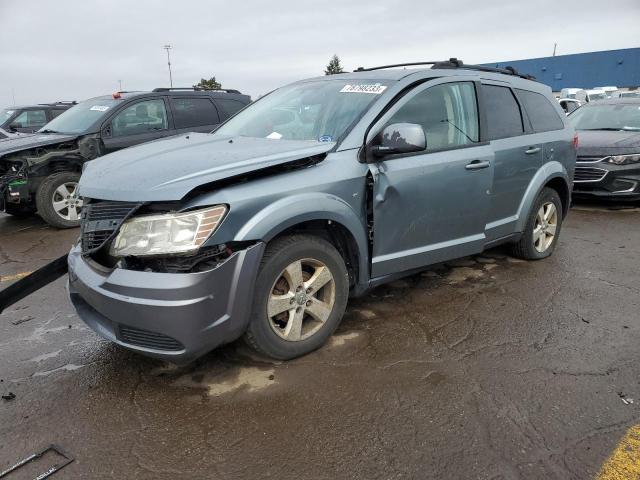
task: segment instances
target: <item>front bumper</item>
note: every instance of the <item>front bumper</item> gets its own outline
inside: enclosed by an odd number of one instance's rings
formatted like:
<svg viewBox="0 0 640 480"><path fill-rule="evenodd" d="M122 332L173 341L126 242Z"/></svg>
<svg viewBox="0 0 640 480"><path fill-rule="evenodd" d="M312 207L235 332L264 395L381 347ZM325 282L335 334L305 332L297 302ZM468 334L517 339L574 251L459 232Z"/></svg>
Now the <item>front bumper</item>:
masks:
<svg viewBox="0 0 640 480"><path fill-rule="evenodd" d="M633 164L620 166L602 162L577 162L573 190L573 196L579 197L603 198L625 200L640 200L640 164Z"/></svg>
<svg viewBox="0 0 640 480"><path fill-rule="evenodd" d="M79 246L75 246L69 254L69 297L81 319L101 336L122 346L145 355L178 363L187 363L220 345L238 339L248 324L255 280L265 243L258 243L248 248L232 254L224 263L209 271L196 273L157 273L119 269L107 270L82 256Z"/></svg>

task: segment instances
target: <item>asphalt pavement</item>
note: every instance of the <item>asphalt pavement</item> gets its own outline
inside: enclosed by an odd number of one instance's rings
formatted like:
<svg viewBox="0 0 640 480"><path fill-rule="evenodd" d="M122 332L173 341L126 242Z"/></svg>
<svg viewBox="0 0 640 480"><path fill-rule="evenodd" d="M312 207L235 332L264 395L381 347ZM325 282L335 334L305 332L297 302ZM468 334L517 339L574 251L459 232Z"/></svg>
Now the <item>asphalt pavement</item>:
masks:
<svg viewBox="0 0 640 480"><path fill-rule="evenodd" d="M30 296L0 315L0 472L53 442L76 459L52 478L56 479L147 478L276 479L543 479L640 478L640 209L581 205L571 210L555 254L547 260L528 263L509 257L505 249L494 249L479 257L466 258L378 288L366 296L350 302L343 324L327 346L305 357L290 362L273 362L257 356L240 343L225 346L186 368L148 359L103 341L78 319L66 298L64 277ZM67 252L79 231L51 229L36 217L22 220L0 215L0 288ZM6 478L30 478L57 460L51 453Z"/></svg>

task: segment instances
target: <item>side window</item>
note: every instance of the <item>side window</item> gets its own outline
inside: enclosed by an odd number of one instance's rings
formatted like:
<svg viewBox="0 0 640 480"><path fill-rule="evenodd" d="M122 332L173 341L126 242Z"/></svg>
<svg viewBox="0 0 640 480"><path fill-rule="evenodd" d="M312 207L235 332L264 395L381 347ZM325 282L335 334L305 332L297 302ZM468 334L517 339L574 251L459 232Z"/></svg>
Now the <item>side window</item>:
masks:
<svg viewBox="0 0 640 480"><path fill-rule="evenodd" d="M52 109L50 112L51 119L55 118L64 112L66 110L60 109Z"/></svg>
<svg viewBox="0 0 640 480"><path fill-rule="evenodd" d="M112 135L115 137L146 133L154 131L167 129L167 116L163 99L155 99L135 103L126 108L115 117L112 122Z"/></svg>
<svg viewBox="0 0 640 480"><path fill-rule="evenodd" d="M20 128L39 128L43 126L47 123L45 110L26 110L19 114L10 124L15 125Z"/></svg>
<svg viewBox="0 0 640 480"><path fill-rule="evenodd" d="M175 97L171 98L175 127L177 129L207 125L211 125L219 123L218 111L209 98L183 98Z"/></svg>
<svg viewBox="0 0 640 480"><path fill-rule="evenodd" d="M554 130L560 130L564 128L564 124L553 106L545 96L538 93L517 89L516 91L527 114L535 132L542 132ZM573 106L573 102L567 102L567 112L572 111Z"/></svg>
<svg viewBox="0 0 640 480"><path fill-rule="evenodd" d="M420 124L424 129L427 141L427 151L453 148L473 144L479 141L478 115L475 88L473 82L460 82L433 86L417 94L398 110L388 121L387 125L395 123L411 123Z"/></svg>
<svg viewBox="0 0 640 480"><path fill-rule="evenodd" d="M519 106L513 94L509 88L500 86L486 85L482 85L482 92L488 125L487 128L488 138L492 140L511 137L524 134L523 121Z"/></svg>
<svg viewBox="0 0 640 480"><path fill-rule="evenodd" d="M238 111L242 109L245 105L237 100L221 98L216 98L215 101L225 115L225 117L229 117L233 115Z"/></svg>

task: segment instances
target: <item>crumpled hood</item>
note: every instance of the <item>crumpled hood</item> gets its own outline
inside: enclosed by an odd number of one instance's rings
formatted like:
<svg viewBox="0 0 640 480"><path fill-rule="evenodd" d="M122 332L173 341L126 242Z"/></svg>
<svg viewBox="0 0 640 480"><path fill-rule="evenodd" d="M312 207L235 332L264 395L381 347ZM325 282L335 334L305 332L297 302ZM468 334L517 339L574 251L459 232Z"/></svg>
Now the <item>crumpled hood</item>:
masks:
<svg viewBox="0 0 640 480"><path fill-rule="evenodd" d="M0 157L7 154L30 149L36 147L51 145L75 140L80 135L52 134L37 134L23 134L19 136L0 140Z"/></svg>
<svg viewBox="0 0 640 480"><path fill-rule="evenodd" d="M640 153L640 132L634 131L613 131L591 130L578 130L579 141L578 156L604 156L618 154L627 154Z"/></svg>
<svg viewBox="0 0 640 480"><path fill-rule="evenodd" d="M325 153L332 149L336 143L330 142L276 140L244 137L216 137L210 134L190 133L152 142L104 156L87 164L80 181L80 195L91 198L120 201L168 201L179 200L196 187L223 179Z"/></svg>

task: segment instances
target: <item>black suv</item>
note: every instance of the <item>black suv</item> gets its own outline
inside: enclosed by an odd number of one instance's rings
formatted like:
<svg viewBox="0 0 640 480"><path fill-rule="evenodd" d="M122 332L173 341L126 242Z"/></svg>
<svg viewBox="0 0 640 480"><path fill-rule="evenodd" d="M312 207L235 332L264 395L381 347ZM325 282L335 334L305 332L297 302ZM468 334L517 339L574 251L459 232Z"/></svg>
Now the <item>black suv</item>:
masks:
<svg viewBox="0 0 640 480"><path fill-rule="evenodd" d="M222 122L251 102L250 97L235 90L210 90L157 88L151 92L117 92L112 95L93 98L78 104L51 121L35 135L0 141L0 208L13 215L31 214L36 211L48 223L61 229L78 226L82 199L76 195L77 185L84 163L111 152L142 143L186 132L209 132Z"/></svg>
<svg viewBox="0 0 640 480"><path fill-rule="evenodd" d="M75 101L64 101L59 102L25 106L16 106L6 108L0 111L0 140L9 136L1 131L12 133L34 133L46 124L68 109L77 104Z"/></svg>

